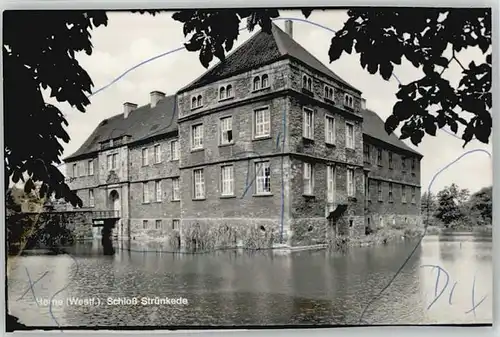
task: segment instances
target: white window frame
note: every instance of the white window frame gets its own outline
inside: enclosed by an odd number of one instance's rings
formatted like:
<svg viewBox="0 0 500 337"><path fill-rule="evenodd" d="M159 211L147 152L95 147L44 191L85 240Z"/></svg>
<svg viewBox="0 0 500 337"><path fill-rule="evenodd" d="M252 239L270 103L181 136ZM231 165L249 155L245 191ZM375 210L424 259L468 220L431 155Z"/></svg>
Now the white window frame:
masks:
<svg viewBox="0 0 500 337"><path fill-rule="evenodd" d="M335 201L336 189L336 167L333 165L328 165L327 168L327 202L330 203L334 203Z"/></svg>
<svg viewBox="0 0 500 337"><path fill-rule="evenodd" d="M336 124L335 118L332 116L326 115L325 118L325 143L334 145L336 142L336 132L335 128ZM332 122L331 129L330 131L330 121Z"/></svg>
<svg viewBox="0 0 500 337"><path fill-rule="evenodd" d="M355 148L355 127L354 123L350 122L346 122L346 148L353 149ZM350 138L349 136L349 126L352 127L352 134ZM351 145L349 142L349 138L351 139Z"/></svg>
<svg viewBox="0 0 500 337"><path fill-rule="evenodd" d="M225 116L220 118L219 123L219 145L228 145L233 143L234 141L234 134L232 124L233 126L232 120L232 116ZM228 136L227 137L229 131L231 131L231 141L229 141Z"/></svg>
<svg viewBox="0 0 500 337"><path fill-rule="evenodd" d="M149 182L143 182L142 185L142 202L144 203L148 203L150 202L149 189Z"/></svg>
<svg viewBox="0 0 500 337"><path fill-rule="evenodd" d="M95 198L94 191L93 189L89 189L89 207L95 207Z"/></svg>
<svg viewBox="0 0 500 337"><path fill-rule="evenodd" d="M333 102L335 101L335 90L332 86L325 84L324 86L324 90L323 94L324 98L325 98Z"/></svg>
<svg viewBox="0 0 500 337"><path fill-rule="evenodd" d="M270 137L271 133L271 112L269 106L261 107L254 110L253 117L254 122L253 129L254 140L255 139ZM261 121L259 121L259 113L263 114ZM261 132L257 132L260 130L261 128Z"/></svg>
<svg viewBox="0 0 500 337"><path fill-rule="evenodd" d="M180 220L178 219L172 219L172 229L174 230L179 229L180 225Z"/></svg>
<svg viewBox="0 0 500 337"><path fill-rule="evenodd" d="M225 165L221 166L221 195L224 196L233 196L234 194L234 166L232 165Z"/></svg>
<svg viewBox="0 0 500 337"><path fill-rule="evenodd" d="M315 114L313 109L305 107L303 107L303 136L304 138L314 140L314 126Z"/></svg>
<svg viewBox="0 0 500 337"><path fill-rule="evenodd" d="M204 132L203 125L204 124L200 123L199 124L195 124L191 126L191 150L198 150L203 149L203 140Z"/></svg>
<svg viewBox="0 0 500 337"><path fill-rule="evenodd" d="M271 174L270 161L260 161L255 163L255 195L264 195L271 194ZM268 190L265 189L266 183L266 179L268 179ZM270 174L266 177L266 168Z"/></svg>
<svg viewBox="0 0 500 337"><path fill-rule="evenodd" d="M261 79L261 89L265 89L270 87L270 83L269 76L266 72L265 74L262 74ZM267 81L266 85L263 84L265 84L264 82L266 79Z"/></svg>
<svg viewBox="0 0 500 337"><path fill-rule="evenodd" d="M88 174L89 176L93 176L94 174L94 160L92 159L87 162L88 168Z"/></svg>
<svg viewBox="0 0 500 337"><path fill-rule="evenodd" d="M203 106L203 96L200 94L195 94L197 95L192 95L190 100L191 110L196 109ZM195 100L195 104L193 104L193 97Z"/></svg>
<svg viewBox="0 0 500 337"><path fill-rule="evenodd" d="M312 77L305 73L304 72L301 78L301 81L302 87L311 92L313 92L313 81ZM306 83L304 86L304 76L306 79Z"/></svg>
<svg viewBox="0 0 500 337"><path fill-rule="evenodd" d="M256 75L258 76L254 76L252 80L252 91L258 91L262 89L261 83L262 84L260 75Z"/></svg>
<svg viewBox="0 0 500 337"><path fill-rule="evenodd" d="M162 200L162 195L161 180L156 180L155 183L155 196L156 202L161 202Z"/></svg>
<svg viewBox="0 0 500 337"><path fill-rule="evenodd" d="M356 193L355 182L355 170L352 168L347 168L347 193L348 197L354 197Z"/></svg>
<svg viewBox="0 0 500 337"><path fill-rule="evenodd" d="M352 95L347 93L345 93L344 96L344 105L351 108L354 108L354 99Z"/></svg>
<svg viewBox="0 0 500 337"><path fill-rule="evenodd" d="M205 197L205 187L204 170L202 169L194 169L193 172L193 199L197 200L204 199Z"/></svg>
<svg viewBox="0 0 500 337"><path fill-rule="evenodd" d="M141 160L142 166L148 166L149 164L149 151L147 147L143 148L142 147L141 154Z"/></svg>
<svg viewBox="0 0 500 337"><path fill-rule="evenodd" d="M79 170L79 173L80 177L86 176L86 172L85 174L86 171L85 162L83 162L82 161L81 166Z"/></svg>
<svg viewBox="0 0 500 337"><path fill-rule="evenodd" d="M313 195L314 193L314 167L311 163L304 162L303 165L303 193L306 195Z"/></svg>
<svg viewBox="0 0 500 337"><path fill-rule="evenodd" d="M180 199L180 194L179 196L180 188L180 179L178 178L172 178L172 201L179 201Z"/></svg>
<svg viewBox="0 0 500 337"><path fill-rule="evenodd" d="M154 154L155 165L162 162L161 149L161 145L159 144L155 144L153 148Z"/></svg>
<svg viewBox="0 0 500 337"><path fill-rule="evenodd" d="M411 201L412 204L416 204L416 189L413 185L411 188L411 191L412 194L411 199L412 197Z"/></svg>
<svg viewBox="0 0 500 337"><path fill-rule="evenodd" d="M106 165L107 171L111 171L113 169L112 166L112 154L108 154L106 158Z"/></svg>
<svg viewBox="0 0 500 337"><path fill-rule="evenodd" d="M219 101L223 101L232 98L234 98L234 89L232 84L230 83L228 84L227 84L219 86L218 95L218 99ZM224 94L223 96L221 95L222 91L221 90L223 89ZM230 89L230 94L228 94L228 89Z"/></svg>
<svg viewBox="0 0 500 337"><path fill-rule="evenodd" d="M112 164L113 170L116 170L118 167L118 153L114 153L113 155L112 153Z"/></svg>
<svg viewBox="0 0 500 337"><path fill-rule="evenodd" d="M177 138L176 140L172 140L170 143L170 149L169 147L170 155L170 160L173 161L179 160L180 154L180 150L179 141Z"/></svg>

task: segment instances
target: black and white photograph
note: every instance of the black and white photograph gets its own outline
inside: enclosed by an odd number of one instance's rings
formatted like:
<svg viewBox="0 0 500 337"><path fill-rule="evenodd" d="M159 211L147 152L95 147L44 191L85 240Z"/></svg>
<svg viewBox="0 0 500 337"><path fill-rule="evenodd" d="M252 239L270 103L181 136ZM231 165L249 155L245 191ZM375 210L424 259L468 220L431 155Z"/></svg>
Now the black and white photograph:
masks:
<svg viewBox="0 0 500 337"><path fill-rule="evenodd" d="M130 329L161 330L366 327L385 325L491 326L493 321L492 158L492 9L484 7L450 8L429 7L267 8L12 10L3 11L3 138L4 142L6 331L35 330Z"/></svg>

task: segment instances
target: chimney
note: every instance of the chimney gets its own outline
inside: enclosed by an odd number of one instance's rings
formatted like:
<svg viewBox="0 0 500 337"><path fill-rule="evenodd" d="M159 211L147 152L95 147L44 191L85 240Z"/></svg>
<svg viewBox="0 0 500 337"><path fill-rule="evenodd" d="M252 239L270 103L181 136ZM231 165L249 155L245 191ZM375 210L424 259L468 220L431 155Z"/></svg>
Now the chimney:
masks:
<svg viewBox="0 0 500 337"><path fill-rule="evenodd" d="M159 101L163 98L165 97L165 93L158 91L152 91L150 94L150 100L151 108L154 108Z"/></svg>
<svg viewBox="0 0 500 337"><path fill-rule="evenodd" d="M285 31L292 39L293 37L293 21L291 20L286 20L285 23Z"/></svg>
<svg viewBox="0 0 500 337"><path fill-rule="evenodd" d="M130 112L137 108L137 104L128 102L126 102L123 104L124 110L124 118L128 118Z"/></svg>
<svg viewBox="0 0 500 337"><path fill-rule="evenodd" d="M366 100L365 98L361 98L361 108L362 110L366 110Z"/></svg>

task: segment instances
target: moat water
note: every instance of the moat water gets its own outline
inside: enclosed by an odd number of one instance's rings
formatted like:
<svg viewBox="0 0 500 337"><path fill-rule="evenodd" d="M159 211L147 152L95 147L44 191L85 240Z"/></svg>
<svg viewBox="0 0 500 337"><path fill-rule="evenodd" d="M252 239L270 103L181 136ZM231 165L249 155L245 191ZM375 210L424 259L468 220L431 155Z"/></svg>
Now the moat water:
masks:
<svg viewBox="0 0 500 337"><path fill-rule="evenodd" d="M8 259L8 303L10 312L28 326L186 326L307 325L384 324L445 324L492 323L492 240L490 234L454 233L437 236L426 236L390 286L379 296L382 289L388 285L418 242L403 240L382 246L353 248L347 252L307 251L284 254L268 251L255 252L231 250L200 254L175 254L161 251L169 248L156 245L142 246L135 243L115 244L116 252L115 256L103 256L99 240L78 245L67 250L71 255L51 255L35 252Z"/></svg>

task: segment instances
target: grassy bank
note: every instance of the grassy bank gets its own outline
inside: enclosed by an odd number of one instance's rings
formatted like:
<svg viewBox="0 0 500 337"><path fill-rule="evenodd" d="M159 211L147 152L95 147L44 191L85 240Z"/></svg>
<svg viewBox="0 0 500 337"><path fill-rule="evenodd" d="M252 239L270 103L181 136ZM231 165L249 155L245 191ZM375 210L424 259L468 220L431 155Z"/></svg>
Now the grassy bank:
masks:
<svg viewBox="0 0 500 337"><path fill-rule="evenodd" d="M382 245L391 242L399 240L412 239L420 237L424 232L424 228L381 228L372 233L365 236L360 237L346 238L337 238L334 245L338 248L355 247L362 247L376 245Z"/></svg>
<svg viewBox="0 0 500 337"><path fill-rule="evenodd" d="M492 225L482 226L474 226L462 225L460 226L456 226L447 228L439 226L428 226L426 234L431 235L438 235L443 233L466 232L477 233L492 234Z"/></svg>

